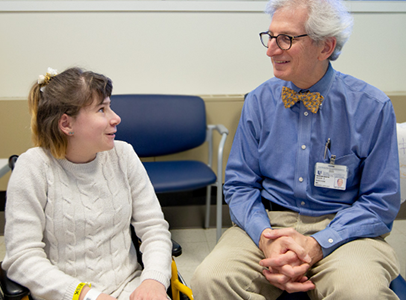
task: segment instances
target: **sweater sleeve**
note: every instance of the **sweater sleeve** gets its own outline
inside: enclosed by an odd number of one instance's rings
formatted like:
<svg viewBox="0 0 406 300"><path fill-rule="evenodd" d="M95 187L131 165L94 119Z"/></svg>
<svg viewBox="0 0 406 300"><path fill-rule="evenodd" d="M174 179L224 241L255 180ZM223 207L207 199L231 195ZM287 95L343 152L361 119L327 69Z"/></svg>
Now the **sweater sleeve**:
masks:
<svg viewBox="0 0 406 300"><path fill-rule="evenodd" d="M47 180L46 173L47 165L44 153L37 147L21 155L10 178L7 190L7 200L5 214L6 218L5 233L6 255L1 267L8 271L8 277L28 288L36 295L36 299L54 299L71 300L76 287L80 281L64 273L49 261L44 249L46 245L43 241L43 236L46 220L44 211L46 204Z"/></svg>
<svg viewBox="0 0 406 300"><path fill-rule="evenodd" d="M131 145L126 144L123 150L125 152L121 157L121 162L125 162L132 198L132 222L137 236L141 239L142 243L140 249L143 254L144 269L141 276L141 281L148 279L153 279L160 282L167 288L169 284L171 273L171 253L172 247L171 236L168 228L168 224L164 217L161 207L146 171ZM124 161L123 157L127 157Z"/></svg>

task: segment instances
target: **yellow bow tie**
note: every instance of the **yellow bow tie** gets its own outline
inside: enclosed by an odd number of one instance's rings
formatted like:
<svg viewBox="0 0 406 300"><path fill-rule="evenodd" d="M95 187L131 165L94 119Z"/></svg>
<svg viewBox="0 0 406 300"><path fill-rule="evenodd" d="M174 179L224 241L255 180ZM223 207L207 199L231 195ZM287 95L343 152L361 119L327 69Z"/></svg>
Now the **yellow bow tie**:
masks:
<svg viewBox="0 0 406 300"><path fill-rule="evenodd" d="M317 113L318 109L324 98L324 97L320 95L321 94L317 92L313 93L309 92L310 91L303 93L298 93L291 89L286 87L283 87L282 92L282 100L286 109L294 105L297 101L302 101L306 108L309 110L313 113Z"/></svg>

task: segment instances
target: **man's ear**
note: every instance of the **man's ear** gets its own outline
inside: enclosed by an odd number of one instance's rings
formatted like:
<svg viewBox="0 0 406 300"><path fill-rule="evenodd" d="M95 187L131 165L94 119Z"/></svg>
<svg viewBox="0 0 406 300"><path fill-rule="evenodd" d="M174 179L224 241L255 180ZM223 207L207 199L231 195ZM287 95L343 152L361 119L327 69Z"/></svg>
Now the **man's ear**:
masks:
<svg viewBox="0 0 406 300"><path fill-rule="evenodd" d="M72 117L67 115L68 114L63 114L59 120L58 125L60 130L66 134L67 135L71 135L71 134L73 131L73 119Z"/></svg>
<svg viewBox="0 0 406 300"><path fill-rule="evenodd" d="M319 60L325 60L329 58L335 49L336 45L337 42L335 37L328 37L324 42L322 50L320 53L319 58Z"/></svg>

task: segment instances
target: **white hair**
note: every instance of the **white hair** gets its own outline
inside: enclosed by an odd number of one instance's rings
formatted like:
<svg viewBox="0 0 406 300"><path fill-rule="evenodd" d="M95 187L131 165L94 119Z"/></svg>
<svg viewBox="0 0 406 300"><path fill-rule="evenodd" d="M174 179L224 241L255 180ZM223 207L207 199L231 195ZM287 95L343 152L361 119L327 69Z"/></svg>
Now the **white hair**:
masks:
<svg viewBox="0 0 406 300"><path fill-rule="evenodd" d="M294 9L298 7L305 7L308 11L308 19L305 24L305 29L310 38L316 42L320 42L330 37L335 37L337 42L336 47L334 51L328 59L332 61L336 60L341 53L343 47L351 35L353 24L353 19L341 0L270 0L267 5L265 12L272 16L278 9L285 8L290 8Z"/></svg>

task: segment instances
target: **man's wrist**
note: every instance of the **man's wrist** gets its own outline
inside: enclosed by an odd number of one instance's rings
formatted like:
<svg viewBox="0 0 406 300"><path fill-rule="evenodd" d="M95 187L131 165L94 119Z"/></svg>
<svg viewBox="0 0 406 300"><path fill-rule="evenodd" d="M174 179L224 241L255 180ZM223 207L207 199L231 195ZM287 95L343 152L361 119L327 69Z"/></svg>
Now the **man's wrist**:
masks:
<svg viewBox="0 0 406 300"><path fill-rule="evenodd" d="M265 246L270 240L265 237L264 234L264 233L268 231L272 231L272 229L271 228L267 228L263 230L260 236L260 239L258 245L260 250L264 252Z"/></svg>
<svg viewBox="0 0 406 300"><path fill-rule="evenodd" d="M322 259L323 257L323 253L322 248L315 238L311 237L308 237L308 246L307 244L309 251L308 251L310 258L311 256L311 261L310 265L312 265L316 263Z"/></svg>

